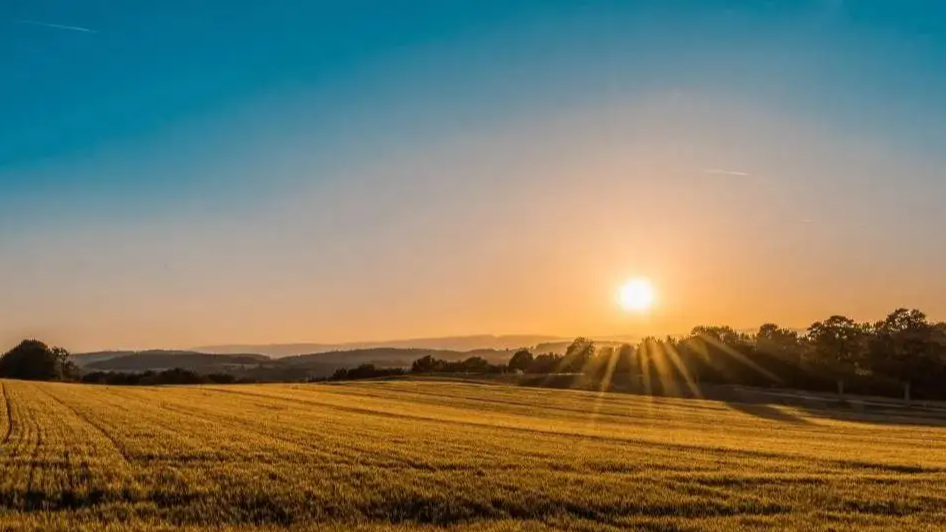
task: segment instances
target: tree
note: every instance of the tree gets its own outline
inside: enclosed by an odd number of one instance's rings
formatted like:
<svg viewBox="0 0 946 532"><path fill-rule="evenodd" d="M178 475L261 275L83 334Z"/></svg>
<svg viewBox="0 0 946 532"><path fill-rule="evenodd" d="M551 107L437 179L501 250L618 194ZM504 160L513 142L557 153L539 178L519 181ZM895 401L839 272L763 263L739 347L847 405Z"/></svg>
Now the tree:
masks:
<svg viewBox="0 0 946 532"><path fill-rule="evenodd" d="M927 321L925 314L919 311L900 308L892 312L883 320L874 325L873 334L869 342L866 356L869 367L873 371L896 379L904 384L904 398L910 400L910 388L913 383L926 384L929 380L934 380L943 363L943 345L939 329Z"/></svg>
<svg viewBox="0 0 946 532"><path fill-rule="evenodd" d="M355 368L347 369L342 368L335 371L329 379L334 381L341 380L348 380L369 379L381 377L397 376L405 374L405 370L401 368L377 368L374 364L361 364Z"/></svg>
<svg viewBox="0 0 946 532"><path fill-rule="evenodd" d="M843 393L843 385L844 377L853 374L859 366L864 365L865 343L870 332L869 326L856 323L851 319L843 316L835 315L826 320L813 323L808 329L808 339L813 349L814 356L813 361L816 366L820 366L838 378L839 392Z"/></svg>
<svg viewBox="0 0 946 532"><path fill-rule="evenodd" d="M561 372L572 373L579 373L583 371L588 363L592 360L595 354L595 345L593 341L584 337L577 337L567 349L562 362Z"/></svg>
<svg viewBox="0 0 946 532"><path fill-rule="evenodd" d="M542 374L555 373L559 371L562 363L562 357L551 353L537 355L526 371L527 373Z"/></svg>
<svg viewBox="0 0 946 532"><path fill-rule="evenodd" d="M513 355L508 364L508 368L513 371L520 370L518 371L526 372L532 364L534 360L532 353L526 349L521 349Z"/></svg>
<svg viewBox="0 0 946 532"><path fill-rule="evenodd" d="M800 367L804 356L804 344L798 333L790 329L786 329L772 323L766 323L761 326L755 337L755 351L759 355L776 359L784 363Z"/></svg>
<svg viewBox="0 0 946 532"><path fill-rule="evenodd" d="M766 323L761 326L756 336L756 346L757 350L768 352L795 352L800 343L798 333L789 329L782 328L775 324L771 323Z"/></svg>
<svg viewBox="0 0 946 532"><path fill-rule="evenodd" d="M40 341L34 340L25 340L0 358L0 377L27 380L41 380L45 381L70 379L77 373L74 366L68 359L69 354L65 349L58 347L50 347Z"/></svg>
<svg viewBox="0 0 946 532"><path fill-rule="evenodd" d="M813 323L808 329L808 338L816 352L817 358L831 364L852 368L863 362L864 344L869 332L869 327L856 323L852 319L835 314L826 320Z"/></svg>
<svg viewBox="0 0 946 532"><path fill-rule="evenodd" d="M474 356L475 357L470 357L462 361L459 368L462 373L487 373L490 369L490 365L488 361L482 357Z"/></svg>
<svg viewBox="0 0 946 532"><path fill-rule="evenodd" d="M617 359L615 363L614 372L623 374L632 373L636 373L640 370L636 366L634 358L634 347L627 343L623 343L616 351L615 355Z"/></svg>
<svg viewBox="0 0 946 532"><path fill-rule="evenodd" d="M439 361L429 354L419 359L415 360L412 364L411 372L416 373L431 373L437 371Z"/></svg>
<svg viewBox="0 0 946 532"><path fill-rule="evenodd" d="M775 380L773 375L754 360L754 342L751 336L737 331L728 326L698 326L693 328L689 336L677 341L669 341L664 344L671 345L683 360L683 365L695 381L753 385L768 385Z"/></svg>
<svg viewBox="0 0 946 532"><path fill-rule="evenodd" d="M610 378L613 373L613 369L615 362L615 349L610 346L604 346L596 349L595 354L584 366L583 373L592 375L597 379L601 379Z"/></svg>
<svg viewBox="0 0 946 532"><path fill-rule="evenodd" d="M749 336L735 331L732 327L726 326L697 326L692 329L690 336L698 338L727 346L734 349L738 349L749 345Z"/></svg>

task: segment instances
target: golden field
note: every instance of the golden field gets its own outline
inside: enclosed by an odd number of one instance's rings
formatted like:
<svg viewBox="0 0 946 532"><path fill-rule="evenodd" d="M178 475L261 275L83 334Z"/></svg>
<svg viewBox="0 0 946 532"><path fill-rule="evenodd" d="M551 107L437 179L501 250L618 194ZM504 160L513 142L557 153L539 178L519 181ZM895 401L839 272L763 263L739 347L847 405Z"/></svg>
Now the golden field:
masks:
<svg viewBox="0 0 946 532"><path fill-rule="evenodd" d="M340 384L199 386L150 388L0 381L0 530L515 530L743 531L748 530L946 530L946 426L936 420L860 414L839 410L802 410L784 406L753 405L432 380L396 380Z"/></svg>

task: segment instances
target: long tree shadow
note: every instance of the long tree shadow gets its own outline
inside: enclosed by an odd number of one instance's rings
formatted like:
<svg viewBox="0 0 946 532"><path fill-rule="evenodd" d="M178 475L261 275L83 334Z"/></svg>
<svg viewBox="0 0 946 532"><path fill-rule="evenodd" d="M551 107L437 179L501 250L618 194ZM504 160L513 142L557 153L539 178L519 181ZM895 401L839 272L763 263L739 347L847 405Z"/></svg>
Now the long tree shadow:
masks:
<svg viewBox="0 0 946 532"><path fill-rule="evenodd" d="M765 390L753 390L741 389L736 391L738 395L725 400L730 406L741 405L738 409L749 413L758 412L758 416L774 419L781 416L775 410L787 415L809 420L824 419L870 424L927 426L938 427L946 427L946 411L926 408L919 406L909 407L890 400L853 396L833 397L800 391L785 391L773 393ZM779 407L789 407L798 414L787 412Z"/></svg>
<svg viewBox="0 0 946 532"><path fill-rule="evenodd" d="M776 405L761 403L748 403L733 402L726 403L728 408L757 417L774 421L791 423L796 424L811 424L808 420Z"/></svg>
<svg viewBox="0 0 946 532"><path fill-rule="evenodd" d="M832 406L820 406L810 405L798 407L808 416L814 418L822 418L840 421L881 425L897 425L935 427L946 427L946 418L941 414L903 408L896 409L866 408L853 404L846 403Z"/></svg>
<svg viewBox="0 0 946 532"><path fill-rule="evenodd" d="M730 408L762 418L799 423L812 423L816 418L870 424L946 427L946 411L919 407L912 408L897 404L895 400L886 400L853 396L835 397L802 391L786 390L775 391L757 388L719 386L709 386L704 389L704 398L725 402Z"/></svg>

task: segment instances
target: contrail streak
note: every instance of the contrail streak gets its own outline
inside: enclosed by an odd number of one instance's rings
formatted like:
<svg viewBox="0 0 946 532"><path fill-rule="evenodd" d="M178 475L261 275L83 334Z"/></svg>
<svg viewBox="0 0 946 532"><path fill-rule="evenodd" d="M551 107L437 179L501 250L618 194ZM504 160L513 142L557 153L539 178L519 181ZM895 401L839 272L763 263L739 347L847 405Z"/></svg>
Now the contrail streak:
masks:
<svg viewBox="0 0 946 532"><path fill-rule="evenodd" d="M32 20L21 19L15 21L16 23L43 27L55 29L87 33L97 33L96 30L78 26L63 25Z"/></svg>
<svg viewBox="0 0 946 532"><path fill-rule="evenodd" d="M748 177L750 174L746 172L736 171L721 169L704 169L703 171L708 174L713 175L720 175L733 176Z"/></svg>

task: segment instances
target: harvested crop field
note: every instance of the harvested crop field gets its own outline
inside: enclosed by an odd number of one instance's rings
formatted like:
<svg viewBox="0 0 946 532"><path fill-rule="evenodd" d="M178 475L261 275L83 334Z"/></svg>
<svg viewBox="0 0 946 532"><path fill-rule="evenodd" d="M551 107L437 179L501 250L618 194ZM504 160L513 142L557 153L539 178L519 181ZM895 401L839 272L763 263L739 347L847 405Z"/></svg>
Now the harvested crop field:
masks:
<svg viewBox="0 0 946 532"><path fill-rule="evenodd" d="M0 530L435 530L561 530L732 531L742 530L946 530L946 426L933 419L873 417L837 410L800 410L795 408L428 380L399 380L332 385L250 385L140 388L0 381Z"/></svg>

